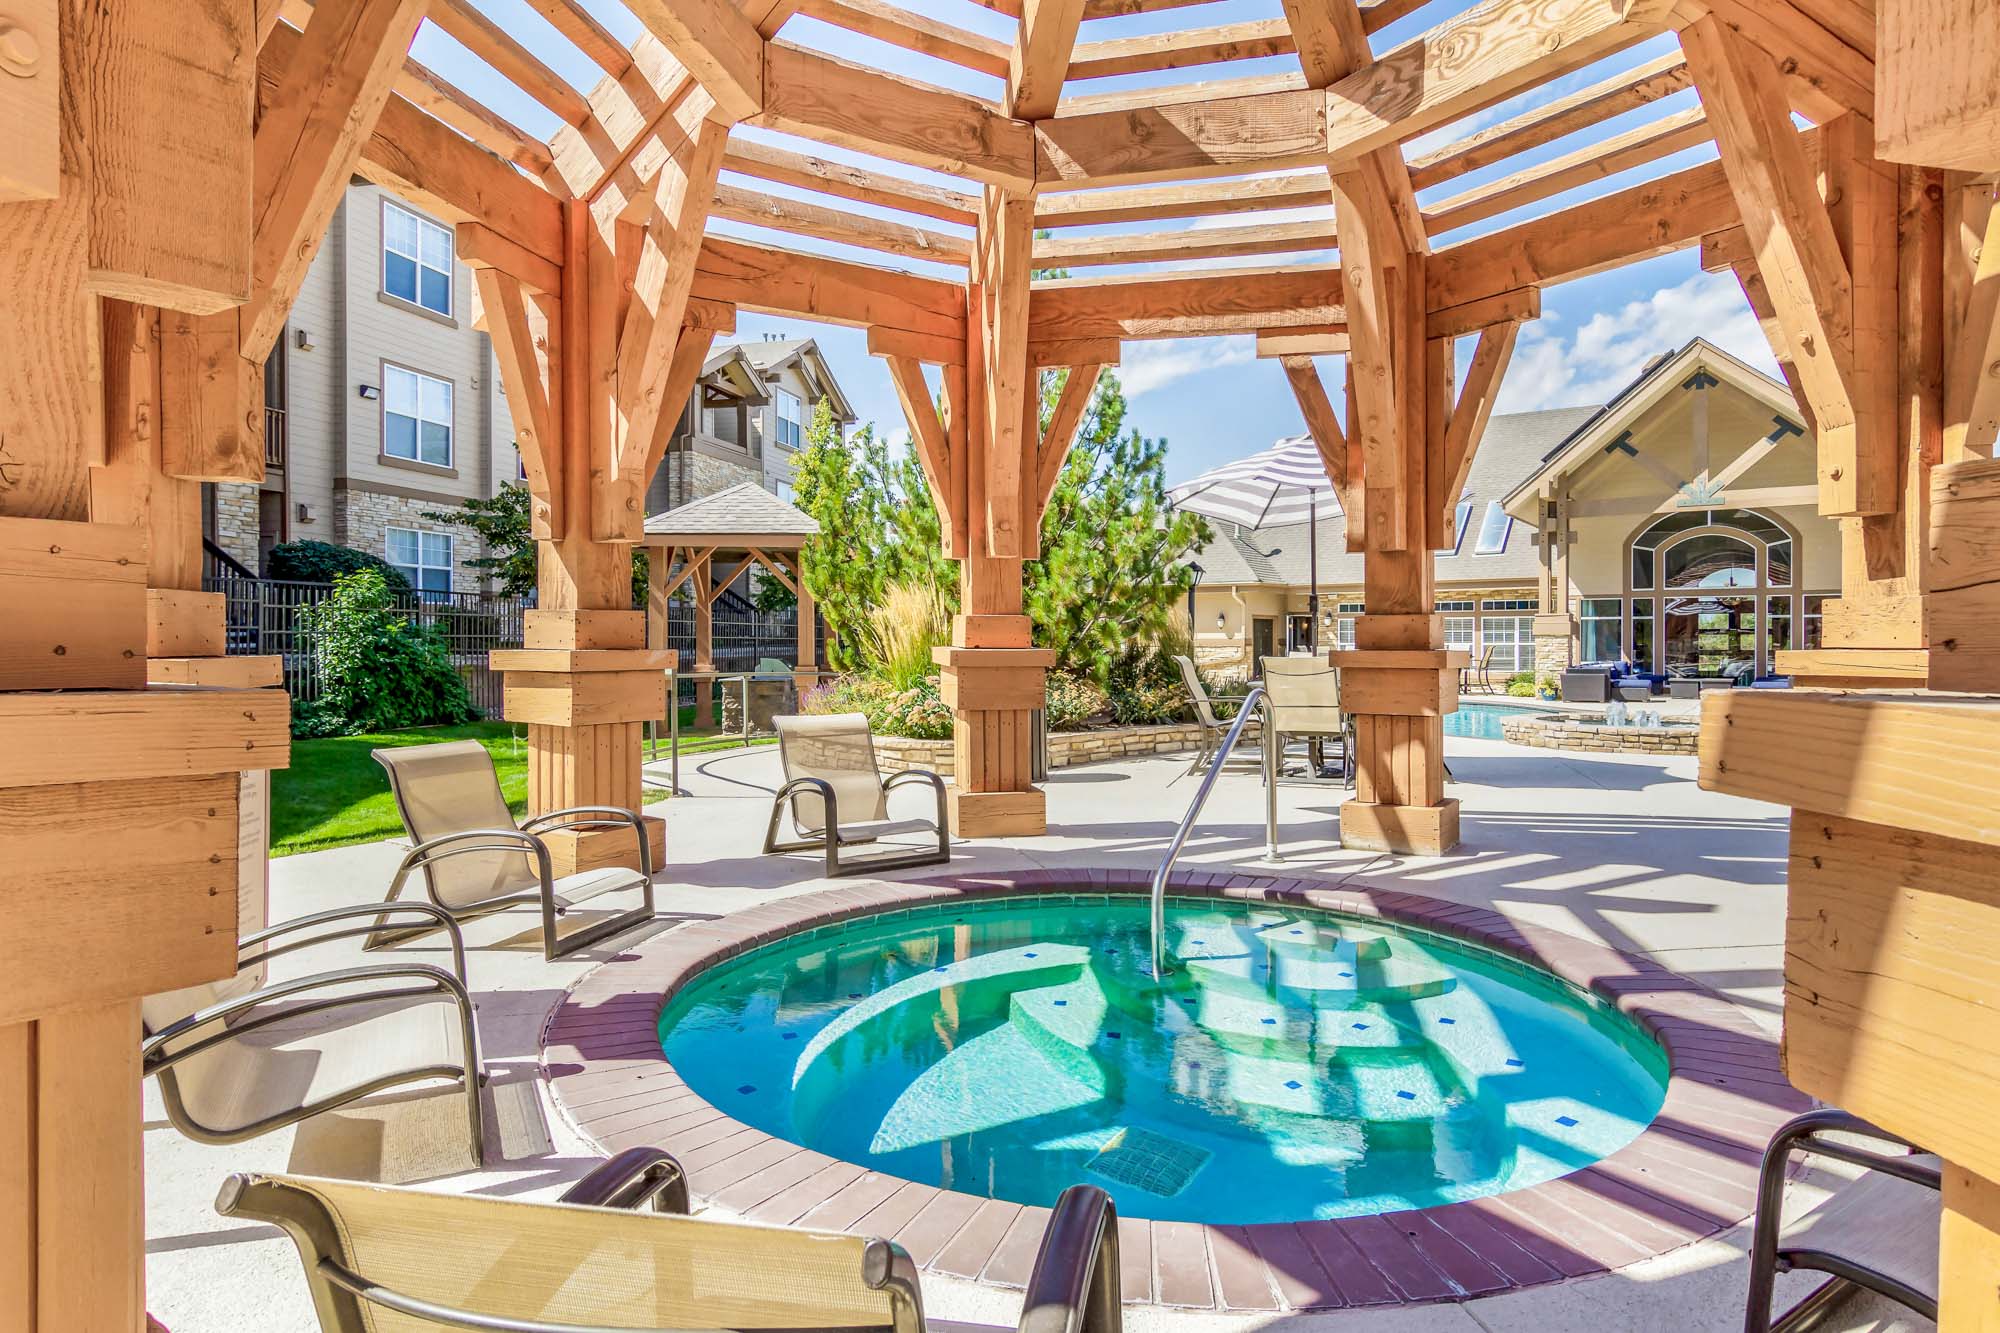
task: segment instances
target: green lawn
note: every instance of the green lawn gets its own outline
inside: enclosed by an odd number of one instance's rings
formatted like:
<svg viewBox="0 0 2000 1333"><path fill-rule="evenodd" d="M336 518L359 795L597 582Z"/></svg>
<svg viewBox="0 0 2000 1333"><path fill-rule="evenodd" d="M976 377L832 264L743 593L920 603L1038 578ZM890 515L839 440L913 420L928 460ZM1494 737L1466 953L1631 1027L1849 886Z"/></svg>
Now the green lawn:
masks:
<svg viewBox="0 0 2000 1333"><path fill-rule="evenodd" d="M457 726L412 729L382 734L293 741L290 766L274 773L272 805L274 857L401 836L402 831L383 769L370 756L373 749L463 739L479 740L493 756L505 797L517 817L525 808L527 783L525 729L503 722L481 722ZM735 746L733 737L682 737L682 756ZM665 791L648 787L643 796L648 802L665 798Z"/></svg>

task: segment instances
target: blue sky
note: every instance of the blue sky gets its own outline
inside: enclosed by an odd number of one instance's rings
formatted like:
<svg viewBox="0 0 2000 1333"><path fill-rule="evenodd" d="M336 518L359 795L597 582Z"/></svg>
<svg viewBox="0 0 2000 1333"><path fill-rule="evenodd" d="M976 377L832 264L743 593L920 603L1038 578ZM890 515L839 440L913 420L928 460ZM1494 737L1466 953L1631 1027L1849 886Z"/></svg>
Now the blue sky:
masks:
<svg viewBox="0 0 2000 1333"><path fill-rule="evenodd" d="M1703 274L1693 249L1547 289L1541 320L1525 328L1502 392L1500 411L1599 403L1631 377L1651 355L1702 335L1767 371L1776 371L1767 345L1732 276ZM1146 434L1167 439L1169 480L1178 481L1304 429L1294 400L1275 364L1256 361L1249 337L1127 343L1120 371L1130 403L1129 422ZM861 416L896 438L906 434L888 374L866 351L860 331L743 314L737 336L747 340L774 333L817 336ZM988 97L1000 95L999 80L807 19L793 18L783 38L887 72ZM560 122L429 23L423 25L412 55L532 133L550 136ZM1419 149L1434 147L1674 50L1671 35L1641 43L1528 94L1442 128L1419 142ZM1283 16L1280 0L1221 0L1188 8L1085 23L1079 41L1086 42ZM1695 104L1693 91L1684 92L1420 194L1426 204ZM567 81L587 90L601 74L522 0L476 0ZM1714 157L1713 147L1704 145L1434 239L1439 248ZM1067 92L1097 92L1297 70L1290 56L1074 83ZM960 271L717 220L710 231L944 277L963 276ZM969 0L904 0L931 17L1007 41L1014 22ZM1436 0L1373 38L1381 52L1469 7L1472 0ZM767 132L739 133L918 180L957 184L930 173ZM582 0L607 28L628 41L642 28L618 0ZM1066 231L1070 235L1166 230L1202 224L1183 220ZM951 231L948 224L831 200L841 207ZM768 193L814 198L780 185L748 179L736 182ZM1295 212L1228 217L1227 223L1312 216ZM1322 371L1335 387L1345 371L1332 358ZM1144 271L1157 265L1098 268L1099 273ZM1470 355L1470 339L1460 341L1460 364ZM1325 261L1327 254L1307 254L1299 262ZM1271 256L1239 261L1267 265Z"/></svg>

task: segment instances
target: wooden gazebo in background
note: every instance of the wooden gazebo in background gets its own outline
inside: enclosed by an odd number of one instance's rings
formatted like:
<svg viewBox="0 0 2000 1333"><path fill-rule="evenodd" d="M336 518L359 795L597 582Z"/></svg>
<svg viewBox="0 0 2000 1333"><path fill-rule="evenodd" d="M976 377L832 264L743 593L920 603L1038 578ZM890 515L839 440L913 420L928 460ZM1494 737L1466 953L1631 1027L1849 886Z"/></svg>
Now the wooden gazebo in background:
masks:
<svg viewBox="0 0 2000 1333"><path fill-rule="evenodd" d="M645 519L643 544L648 550L647 642L655 649L667 648L668 599L683 586L690 591L694 620L695 719L698 726L710 719L714 683L702 676L715 670L713 651L713 608L718 597L756 567L790 590L797 599L796 683L802 693L816 676L816 607L801 574L801 551L820 530L816 520L754 483L744 483Z"/></svg>

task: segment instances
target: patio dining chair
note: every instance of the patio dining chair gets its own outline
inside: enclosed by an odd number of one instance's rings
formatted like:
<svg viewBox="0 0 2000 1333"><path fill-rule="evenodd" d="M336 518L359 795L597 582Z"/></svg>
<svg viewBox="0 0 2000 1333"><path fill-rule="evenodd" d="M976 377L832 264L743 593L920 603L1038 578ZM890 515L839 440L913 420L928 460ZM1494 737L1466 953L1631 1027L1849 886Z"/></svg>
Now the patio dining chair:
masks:
<svg viewBox="0 0 2000 1333"><path fill-rule="evenodd" d="M1937 1158L1847 1112L1825 1107L1801 1114L1781 1127L1768 1145L1761 1166L1753 1232L1745 1333L1786 1333L1818 1326L1830 1308L1858 1288L1870 1290L1935 1321L1937 1317L1942 1172ZM1864 1168L1863 1176L1842 1186L1820 1204L1787 1221L1782 1215L1784 1189L1794 1153L1826 1157ZM1771 1311L1775 1274L1797 1270L1828 1273L1831 1278L1775 1319Z"/></svg>
<svg viewBox="0 0 2000 1333"><path fill-rule="evenodd" d="M688 1217L687 1183L677 1163L658 1148L631 1148L596 1169L552 1203L297 1177L233 1174L223 1184L216 1207L225 1216L257 1219L282 1227L299 1250L321 1329L326 1333L408 1333L441 1328L537 1333L565 1330L825 1330L925 1333L916 1265L900 1246L879 1238ZM1026 1291L1021 1333L1119 1333L1122 1317L1115 1208L1103 1190L1078 1184L1062 1193L1048 1222Z"/></svg>
<svg viewBox="0 0 2000 1333"><path fill-rule="evenodd" d="M1215 698L1208 694L1194 663L1186 655L1175 655L1174 659L1179 669L1201 731L1200 752L1188 771L1197 773L1209 765L1242 704L1241 699ZM1254 719L1246 726L1241 739L1246 740L1259 731L1262 719ZM1215 711L1218 706L1227 709L1230 716L1220 717Z"/></svg>
<svg viewBox="0 0 2000 1333"><path fill-rule="evenodd" d="M551 961L654 919L654 871L645 826L636 811L608 806L573 807L534 816L517 825L505 801L491 756L477 741L457 741L430 745L376 749L371 753L387 772L399 814L413 846L396 871L387 900L398 901L412 873L420 872L431 902L458 921L526 903L540 906L545 958ZM545 835L556 830L631 829L636 839L639 870L611 865L556 878ZM637 891L640 904L564 936L558 921L584 903L608 894ZM418 932L378 933L371 947Z"/></svg>
<svg viewBox="0 0 2000 1333"><path fill-rule="evenodd" d="M1470 693L1476 690L1489 694L1497 693L1491 674L1496 650L1489 645L1482 650L1473 664L1462 671L1461 693Z"/></svg>
<svg viewBox="0 0 2000 1333"><path fill-rule="evenodd" d="M1287 744L1293 740L1305 740L1313 752L1311 762L1316 769L1325 743L1330 739L1340 744L1344 784L1353 785L1352 721L1340 710L1338 671L1319 658L1268 657L1263 660L1265 696L1265 776L1270 783L1278 779Z"/></svg>
<svg viewBox="0 0 2000 1333"><path fill-rule="evenodd" d="M774 797L764 845L765 854L823 851L826 876L833 877L945 863L950 860L947 798L943 779L934 771L910 769L884 778L878 765L870 725L865 714L783 715L774 719L785 780ZM908 784L926 784L935 790L935 819L891 820L888 807L889 792ZM912 833L935 834L937 846L842 859L842 849ZM779 824L788 812L798 838L780 842Z"/></svg>
<svg viewBox="0 0 2000 1333"><path fill-rule="evenodd" d="M240 941L237 974L229 979L148 997L142 1003L142 1076L157 1077L169 1122L187 1137L208 1144L234 1144L310 1118L395 1086L440 1080L457 1081L465 1096L473 1162L483 1161L482 1072L459 927L444 910L424 903L358 905L323 911L262 930ZM445 933L452 954L450 969L413 961L368 964L259 984L260 966L275 957L331 941L373 936L390 920Z"/></svg>

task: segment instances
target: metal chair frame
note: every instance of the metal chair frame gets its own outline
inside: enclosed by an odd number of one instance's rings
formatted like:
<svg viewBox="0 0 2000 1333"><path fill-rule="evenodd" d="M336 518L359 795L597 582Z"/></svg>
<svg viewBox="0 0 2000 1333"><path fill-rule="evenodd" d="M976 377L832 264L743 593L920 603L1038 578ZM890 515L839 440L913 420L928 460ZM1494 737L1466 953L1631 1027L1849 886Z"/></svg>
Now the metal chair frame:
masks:
<svg viewBox="0 0 2000 1333"><path fill-rule="evenodd" d="M340 969L274 983L206 1007L146 1036L141 1047L142 1076L158 1076L168 1121L189 1138L217 1146L241 1142L351 1103L393 1086L442 1078L460 1080L465 1094L473 1162L483 1162L485 1137L480 1091L485 1078L479 1057L474 1012L467 985L462 937L450 914L432 905L413 903L368 904L332 909L288 921L247 936L239 944L238 970L293 951L334 940L378 934L383 917L399 914L424 917L426 923L419 931L442 928L449 938L453 964L449 971L428 963L390 963ZM456 1006L464 1060L461 1064L434 1064L394 1070L341 1093L231 1130L205 1126L188 1111L174 1071L176 1064L269 1025L311 1014L377 1004L385 1000L429 995ZM371 925L324 930L245 956L246 951L297 932L366 917ZM176 1049L169 1049L188 1033L220 1020L226 1023L214 1033ZM274 1003L329 990L339 993L273 1007ZM415 982L376 989L375 983Z"/></svg>
<svg viewBox="0 0 2000 1333"><path fill-rule="evenodd" d="M1909 1148L1916 1146L1848 1113L1826 1107L1801 1114L1781 1127L1767 1146L1760 1169L1744 1327L1747 1333L1797 1333L1816 1324L1831 1306L1857 1286L1873 1291L1936 1321L1936 1299L1852 1258L1818 1249L1785 1246L1781 1243L1783 1190L1790 1160L1795 1151L1831 1158L1941 1191L1941 1173L1934 1167L1911 1156L1895 1156L1821 1137L1832 1132L1860 1135ZM1831 1279L1775 1320L1771 1306L1776 1274L1800 1269L1828 1273Z"/></svg>
<svg viewBox="0 0 2000 1333"><path fill-rule="evenodd" d="M788 780L776 792L762 850L768 855L820 850L824 856L825 874L829 878L946 863L950 862L949 827L946 787L939 773L913 769L892 774L881 783L885 795L900 786L922 781L935 788L937 848L861 857L842 863L840 847L875 843L873 836L844 836L839 832L838 803L833 787L823 779L809 776ZM819 834L781 841L778 836L780 820L799 795L811 792L824 801L825 823Z"/></svg>

